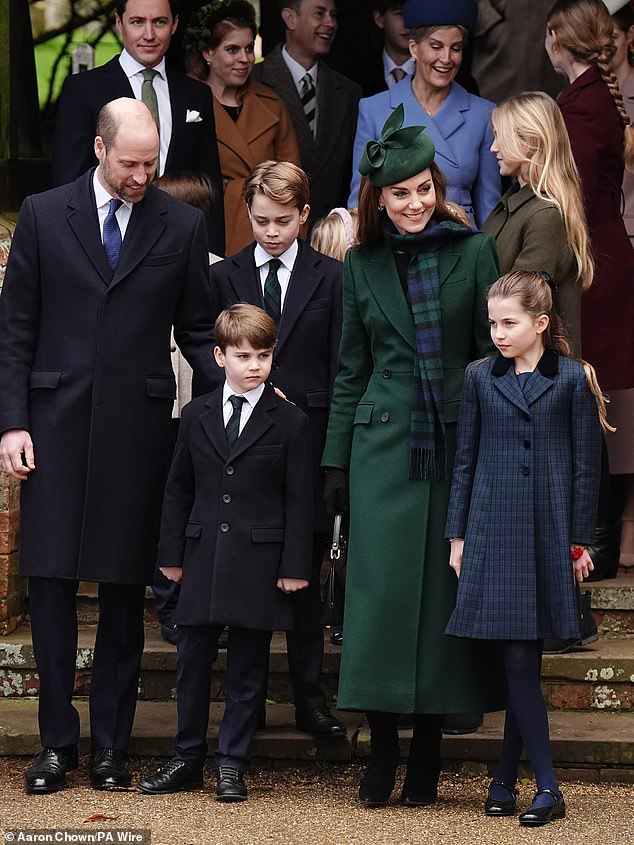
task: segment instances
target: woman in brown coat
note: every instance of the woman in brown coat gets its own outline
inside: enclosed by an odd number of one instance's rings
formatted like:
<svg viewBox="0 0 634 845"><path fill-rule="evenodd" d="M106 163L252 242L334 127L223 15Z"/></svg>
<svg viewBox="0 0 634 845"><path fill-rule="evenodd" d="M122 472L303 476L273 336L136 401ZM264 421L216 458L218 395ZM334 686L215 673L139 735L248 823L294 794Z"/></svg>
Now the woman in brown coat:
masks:
<svg viewBox="0 0 634 845"><path fill-rule="evenodd" d="M285 160L300 165L300 156L294 131L285 106L272 89L250 79L255 56L253 43L257 33L254 7L245 0L222 0L222 2L204 7L193 15L185 37L186 56L189 74L211 86L213 95L216 132L224 190L226 241L226 255L233 255L251 242L253 237L244 197L244 182L251 170L263 160Z"/></svg>

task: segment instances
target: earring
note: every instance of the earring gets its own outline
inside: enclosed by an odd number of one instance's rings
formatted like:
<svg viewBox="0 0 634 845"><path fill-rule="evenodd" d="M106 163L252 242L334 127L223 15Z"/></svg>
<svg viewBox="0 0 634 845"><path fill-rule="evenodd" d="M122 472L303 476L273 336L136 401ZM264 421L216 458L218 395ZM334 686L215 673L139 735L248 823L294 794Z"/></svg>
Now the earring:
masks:
<svg viewBox="0 0 634 845"><path fill-rule="evenodd" d="M383 211L385 207L383 203L380 200L377 205L378 211L381 212Z"/></svg>

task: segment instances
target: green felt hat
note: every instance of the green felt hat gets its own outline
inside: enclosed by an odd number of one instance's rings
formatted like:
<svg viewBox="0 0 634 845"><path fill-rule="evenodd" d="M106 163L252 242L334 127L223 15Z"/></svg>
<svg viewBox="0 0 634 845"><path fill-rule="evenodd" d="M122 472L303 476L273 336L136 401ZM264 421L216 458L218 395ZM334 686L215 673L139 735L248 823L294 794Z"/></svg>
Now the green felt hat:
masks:
<svg viewBox="0 0 634 845"><path fill-rule="evenodd" d="M423 126L415 126L403 127L404 113L403 104L399 104L386 121L381 131L380 139L368 141L358 166L359 172L367 177L377 187L382 187L402 181L428 168L434 160L435 150L434 142L425 131Z"/></svg>

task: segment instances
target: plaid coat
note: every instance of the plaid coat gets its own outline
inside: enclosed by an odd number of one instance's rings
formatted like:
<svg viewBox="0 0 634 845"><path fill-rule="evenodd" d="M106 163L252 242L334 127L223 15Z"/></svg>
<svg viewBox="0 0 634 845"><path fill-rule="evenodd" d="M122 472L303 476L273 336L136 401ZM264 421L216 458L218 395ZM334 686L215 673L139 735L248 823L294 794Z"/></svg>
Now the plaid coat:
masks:
<svg viewBox="0 0 634 845"><path fill-rule="evenodd" d="M513 360L498 356L473 363L467 368L458 433L458 443L445 536L466 538L456 606L445 632L453 636L484 639L578 638L579 614L569 544L589 544L593 537L600 473L601 432L596 401L588 387L582 365L547 349L522 391L514 371Z"/></svg>

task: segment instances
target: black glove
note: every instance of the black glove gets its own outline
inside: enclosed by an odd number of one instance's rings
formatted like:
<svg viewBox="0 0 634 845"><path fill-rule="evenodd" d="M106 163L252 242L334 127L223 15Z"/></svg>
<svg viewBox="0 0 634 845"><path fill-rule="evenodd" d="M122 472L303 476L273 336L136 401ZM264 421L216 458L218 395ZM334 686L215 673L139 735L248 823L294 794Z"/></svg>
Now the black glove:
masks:
<svg viewBox="0 0 634 845"><path fill-rule="evenodd" d="M326 512L329 516L333 516L337 513L347 513L349 510L349 495L348 472L338 468L327 468L325 480L323 497L325 504Z"/></svg>

